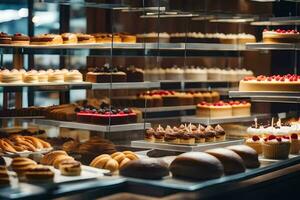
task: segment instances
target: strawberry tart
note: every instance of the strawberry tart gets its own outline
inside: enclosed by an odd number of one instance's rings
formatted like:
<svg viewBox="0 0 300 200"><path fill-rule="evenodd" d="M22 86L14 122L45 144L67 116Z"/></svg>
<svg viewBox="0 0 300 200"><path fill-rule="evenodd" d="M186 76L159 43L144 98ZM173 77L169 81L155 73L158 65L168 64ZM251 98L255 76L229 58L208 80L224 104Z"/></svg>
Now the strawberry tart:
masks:
<svg viewBox="0 0 300 200"><path fill-rule="evenodd" d="M269 30L265 29L263 32L263 42L266 43L296 43L300 41L300 34L298 31L294 30L283 30L279 29L275 30Z"/></svg>
<svg viewBox="0 0 300 200"><path fill-rule="evenodd" d="M268 159L287 159L289 155L291 143L289 137L278 137L273 135L267 136L269 137L264 138L262 145L262 152L264 157Z"/></svg>
<svg viewBox="0 0 300 200"><path fill-rule="evenodd" d="M197 105L197 115L198 117L217 118L231 117L232 115L232 106L228 103L222 102L224 101L220 101L216 103L212 103L202 102L201 103Z"/></svg>
<svg viewBox="0 0 300 200"><path fill-rule="evenodd" d="M300 81L300 76L288 74L289 75L282 75L284 76L279 75L267 76L261 75L257 77L246 77L242 80L240 81L239 86L239 91L299 91Z"/></svg>

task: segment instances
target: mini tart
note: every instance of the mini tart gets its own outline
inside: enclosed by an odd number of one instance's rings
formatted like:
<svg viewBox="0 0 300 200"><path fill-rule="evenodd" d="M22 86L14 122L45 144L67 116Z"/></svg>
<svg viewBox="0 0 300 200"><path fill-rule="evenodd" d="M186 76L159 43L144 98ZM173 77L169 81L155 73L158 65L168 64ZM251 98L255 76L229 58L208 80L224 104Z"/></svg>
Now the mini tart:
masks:
<svg viewBox="0 0 300 200"><path fill-rule="evenodd" d="M268 159L287 159L289 155L291 143L289 140L282 137L277 137L273 135L268 136L270 137L264 139L262 146L262 152L264 157Z"/></svg>
<svg viewBox="0 0 300 200"><path fill-rule="evenodd" d="M0 166L0 187L10 186L8 185L10 185L10 181L7 169L5 166Z"/></svg>
<svg viewBox="0 0 300 200"><path fill-rule="evenodd" d="M254 149L258 154L262 154L262 141L263 141L260 137L256 136L252 136L251 138L246 139L245 144L250 147Z"/></svg>
<svg viewBox="0 0 300 200"><path fill-rule="evenodd" d="M77 44L78 42L78 40L76 34L72 33L64 33L62 34L61 35L63 40L63 44Z"/></svg>
<svg viewBox="0 0 300 200"><path fill-rule="evenodd" d="M11 42L11 44L22 45L29 45L30 41L30 37L26 35L19 33L17 33L13 35L11 39L12 39Z"/></svg>
<svg viewBox="0 0 300 200"><path fill-rule="evenodd" d="M61 162L59 165L59 169L62 175L67 176L79 176L81 173L81 163L77 161L69 161L68 160Z"/></svg>
<svg viewBox="0 0 300 200"><path fill-rule="evenodd" d="M78 42L79 43L96 43L95 37L91 35L87 34L79 33L76 34Z"/></svg>
<svg viewBox="0 0 300 200"><path fill-rule="evenodd" d="M63 40L61 36L62 35L52 34L43 34L39 35L36 36L32 37L31 36L30 43L32 45L56 45L63 44Z"/></svg>
<svg viewBox="0 0 300 200"><path fill-rule="evenodd" d="M12 41L11 35L10 37L7 33L1 32L0 33L0 44L11 44L11 39Z"/></svg>
<svg viewBox="0 0 300 200"><path fill-rule="evenodd" d="M67 82L82 82L83 80L83 75L77 70L72 70L64 74L64 81Z"/></svg>
<svg viewBox="0 0 300 200"><path fill-rule="evenodd" d="M53 182L54 176L54 172L51 171L48 167L38 166L34 168L26 171L25 173L25 177L28 182Z"/></svg>

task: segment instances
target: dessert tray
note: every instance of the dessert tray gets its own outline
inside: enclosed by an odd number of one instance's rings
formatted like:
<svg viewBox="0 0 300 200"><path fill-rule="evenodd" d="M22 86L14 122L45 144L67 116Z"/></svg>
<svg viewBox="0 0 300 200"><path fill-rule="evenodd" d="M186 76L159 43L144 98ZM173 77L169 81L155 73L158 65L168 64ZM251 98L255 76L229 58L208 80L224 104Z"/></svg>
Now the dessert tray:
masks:
<svg viewBox="0 0 300 200"><path fill-rule="evenodd" d="M45 154L53 150L52 146L51 148L46 148L35 151L23 151L15 153L7 152L3 152L3 156L10 157L28 157L30 155L34 155Z"/></svg>
<svg viewBox="0 0 300 200"><path fill-rule="evenodd" d="M237 145L242 144L244 143L244 139L227 138L225 141L215 142L210 142L198 144L175 144L163 142L159 143L155 142L150 142L143 140L133 141L131 142L131 146L137 148L147 148L154 149L167 150L183 152L196 151L204 151L208 149L220 147L224 147L232 145Z"/></svg>

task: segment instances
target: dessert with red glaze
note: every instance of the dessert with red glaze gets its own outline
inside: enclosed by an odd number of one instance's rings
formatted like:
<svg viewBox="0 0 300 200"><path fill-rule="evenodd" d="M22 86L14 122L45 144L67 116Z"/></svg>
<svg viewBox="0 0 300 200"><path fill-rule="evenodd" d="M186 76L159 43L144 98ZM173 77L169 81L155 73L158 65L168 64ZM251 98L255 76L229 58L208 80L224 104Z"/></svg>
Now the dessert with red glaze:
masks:
<svg viewBox="0 0 300 200"><path fill-rule="evenodd" d="M251 114L251 104L249 102L245 101L229 101L229 103L232 107L232 115L235 116L250 116Z"/></svg>
<svg viewBox="0 0 300 200"><path fill-rule="evenodd" d="M11 44L25 45L29 45L30 41L30 37L26 35L19 33L17 33L13 35L11 39Z"/></svg>
<svg viewBox="0 0 300 200"><path fill-rule="evenodd" d="M287 159L289 155L291 143L289 139L285 137L277 137L273 135L271 135L265 138L264 139L262 145L262 152L264 157L268 159Z"/></svg>
<svg viewBox="0 0 300 200"><path fill-rule="evenodd" d="M131 109L127 108L123 109L124 110L120 109L110 108L112 109L105 108L95 109L85 108L81 108L77 113L77 121L79 122L96 124L105 125L115 125L119 124L136 123L137 121L137 115Z"/></svg>
<svg viewBox="0 0 300 200"><path fill-rule="evenodd" d="M229 104L222 101L220 101L216 103L212 103L202 102L197 105L197 110L196 112L198 117L213 118L218 118L231 117L232 115L232 106Z"/></svg>
<svg viewBox="0 0 300 200"><path fill-rule="evenodd" d="M263 139L256 135L252 135L254 136L248 138L247 140L246 138L245 144L250 147L254 149L258 154L261 154L262 152L262 145Z"/></svg>
<svg viewBox="0 0 300 200"><path fill-rule="evenodd" d="M279 29L275 30L268 30L266 28L263 32L263 42L266 43L298 43L300 40L300 34L298 31L294 30L283 30Z"/></svg>
<svg viewBox="0 0 300 200"><path fill-rule="evenodd" d="M280 75L266 76L262 75L255 77L246 77L242 80L240 81L239 86L239 91L299 91L300 81L300 76L296 75L286 74L288 75Z"/></svg>

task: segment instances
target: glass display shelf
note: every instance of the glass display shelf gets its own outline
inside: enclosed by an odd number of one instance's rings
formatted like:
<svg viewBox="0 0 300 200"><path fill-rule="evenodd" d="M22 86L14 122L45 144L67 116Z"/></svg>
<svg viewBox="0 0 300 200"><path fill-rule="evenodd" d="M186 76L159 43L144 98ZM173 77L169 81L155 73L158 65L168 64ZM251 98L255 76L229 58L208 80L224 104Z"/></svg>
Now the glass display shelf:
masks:
<svg viewBox="0 0 300 200"><path fill-rule="evenodd" d="M299 49L299 45L298 44L290 43L273 43L275 44L269 43L246 43L246 49L249 50L297 50Z"/></svg>
<svg viewBox="0 0 300 200"><path fill-rule="evenodd" d="M158 82L149 82L145 81L147 82L137 82L113 83L92 83L92 85L91 89L95 90L98 89L145 89L143 88L148 89L160 88L160 83Z"/></svg>
<svg viewBox="0 0 300 200"><path fill-rule="evenodd" d="M33 123L39 125L45 125L57 127L64 128L76 129L93 131L104 132L111 132L130 131L143 130L151 127L151 123L133 123L129 124L113 125L103 125L89 124L76 122L60 121L56 120L40 119L33 119Z"/></svg>
<svg viewBox="0 0 300 200"><path fill-rule="evenodd" d="M224 147L232 145L236 145L243 144L244 140L242 139L226 139L226 141L215 142L207 143L195 144L191 145L179 144L175 144L163 142L159 143L153 142L144 141L146 140L131 141L131 147L140 148L145 148L154 149L165 150L181 152L198 151L203 151L214 148Z"/></svg>
<svg viewBox="0 0 300 200"><path fill-rule="evenodd" d="M172 106L156 107L141 108L137 108L143 112L148 113L165 112L182 111L190 110L194 110L196 109L196 105L187 105L185 106Z"/></svg>
<svg viewBox="0 0 300 200"><path fill-rule="evenodd" d="M290 17L274 17L267 19L269 20L263 21L255 21L250 23L251 25L258 26L269 26L292 25L299 25L300 23L300 17L298 16L292 16Z"/></svg>
<svg viewBox="0 0 300 200"><path fill-rule="evenodd" d="M63 5L75 6L88 7L95 8L110 9L117 10L125 8L127 8L129 7L123 4L111 3L93 2L86 1L82 0L36 0L36 2L43 3L47 3Z"/></svg>
<svg viewBox="0 0 300 200"><path fill-rule="evenodd" d="M229 97L234 98L251 98L251 101L262 102L270 102L289 103L300 103L300 92L284 92L280 91L276 92L262 91L253 91L249 92L239 91L229 91Z"/></svg>
<svg viewBox="0 0 300 200"><path fill-rule="evenodd" d="M221 124L227 123L244 122L253 121L255 118L260 119L269 118L272 116L269 114L254 114L250 116L236 116L232 117L214 118L205 118L194 116L185 116L181 117L181 122L188 123L197 123L206 125Z"/></svg>

